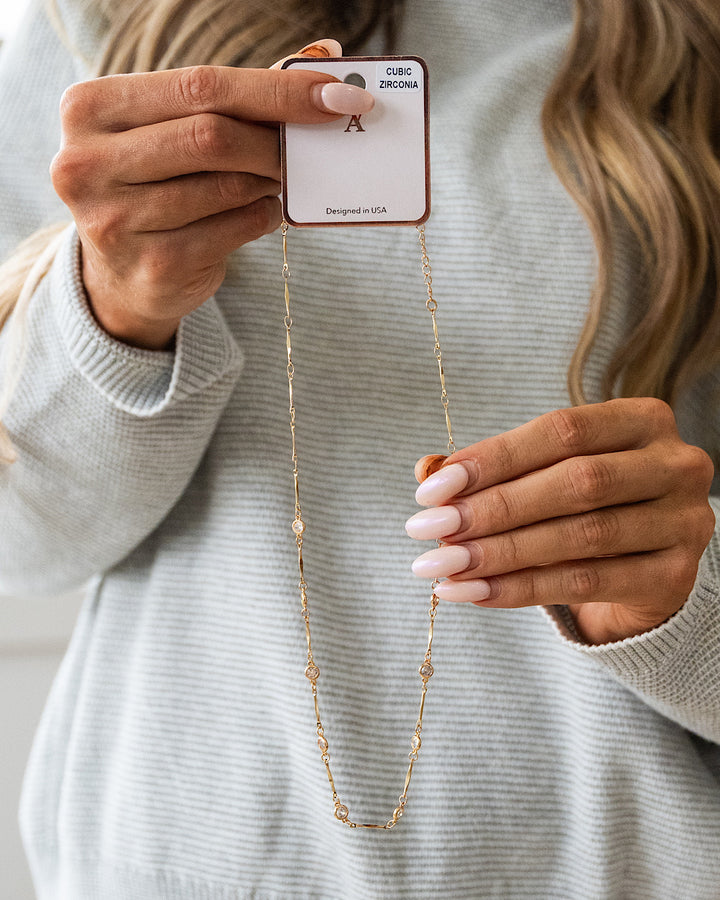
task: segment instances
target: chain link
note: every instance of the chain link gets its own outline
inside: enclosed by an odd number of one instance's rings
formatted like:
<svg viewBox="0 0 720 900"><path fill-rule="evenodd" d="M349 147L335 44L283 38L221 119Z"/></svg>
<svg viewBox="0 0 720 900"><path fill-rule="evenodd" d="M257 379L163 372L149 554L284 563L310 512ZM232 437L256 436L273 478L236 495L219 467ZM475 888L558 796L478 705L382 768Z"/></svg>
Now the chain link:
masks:
<svg viewBox="0 0 720 900"><path fill-rule="evenodd" d="M419 755L425 702L429 680L435 672L431 661L434 628L438 599L435 593L436 581L432 584L427 645L423 661L418 670L422 683L420 703L416 724L410 743L409 762L402 791L390 818L386 822L377 824L356 822L351 819L349 809L339 798L331 768L329 744L321 718L318 697L318 680L321 673L313 655L308 598L308 586L304 578L303 545L306 524L302 517L300 501L299 473L296 438L296 413L294 395L294 381L295 369L293 364L291 331L293 324L290 309L290 271L287 252L288 223L283 221L281 229L282 236L285 313L284 324L286 330L287 370L289 401L289 417L291 436L291 455L295 505L291 528L296 542L299 579L298 584L301 606L301 614L304 621L307 649L305 675L311 686L316 718L317 743L330 785L336 819L351 828L387 830L394 828L404 813L408 799L407 795L414 767ZM434 355L438 365L441 389L441 399L447 428L449 452L454 452L455 448L449 414L449 404L436 316L437 305L432 292L432 271L426 247L424 225L417 226L421 250L422 271L427 291L426 307L431 314L434 339Z"/></svg>

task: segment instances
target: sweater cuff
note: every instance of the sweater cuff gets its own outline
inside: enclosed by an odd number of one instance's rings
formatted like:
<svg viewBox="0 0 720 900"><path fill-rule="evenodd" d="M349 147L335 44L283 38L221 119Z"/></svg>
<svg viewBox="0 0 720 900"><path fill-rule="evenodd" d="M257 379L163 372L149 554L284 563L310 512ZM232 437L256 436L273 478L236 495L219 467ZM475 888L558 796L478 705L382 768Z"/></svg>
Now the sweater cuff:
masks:
<svg viewBox="0 0 720 900"><path fill-rule="evenodd" d="M545 612L563 643L573 651L593 659L620 682L663 716L713 742L720 743L720 711L717 700L720 683L720 585L717 578L717 563L720 538L716 532L701 561L695 587L683 607L668 620L652 630L624 640L600 645L591 645L583 642L574 629L572 618L565 607L548 608Z"/></svg>
<svg viewBox="0 0 720 900"><path fill-rule="evenodd" d="M705 586L698 584L682 608L665 622L650 631L622 640L599 645L586 643L577 633L572 616L564 606L543 608L544 612L551 622L555 631L564 644L585 655L596 659L614 672L621 680L636 682L670 663L677 654L683 651L689 636L695 632L703 615L703 608L706 604L717 601L716 595Z"/></svg>
<svg viewBox="0 0 720 900"><path fill-rule="evenodd" d="M716 529L700 561L695 585L688 599L678 612L657 627L636 636L619 641L596 645L585 642L575 628L574 619L566 606L547 607L543 611L550 620L557 634L566 645L605 664L623 680L637 680L671 663L678 655L703 653L707 647L720 672L720 660L717 653L720 643L720 529ZM710 497L711 503L720 523L720 501L715 497Z"/></svg>
<svg viewBox="0 0 720 900"><path fill-rule="evenodd" d="M239 373L242 367L242 355L213 297L183 318L178 329L175 351L155 351L136 348L114 339L99 326L88 305L81 273L79 237L73 225L68 229L49 275L58 328L73 365L114 407L137 417L151 417L187 397L203 391L229 372Z"/></svg>

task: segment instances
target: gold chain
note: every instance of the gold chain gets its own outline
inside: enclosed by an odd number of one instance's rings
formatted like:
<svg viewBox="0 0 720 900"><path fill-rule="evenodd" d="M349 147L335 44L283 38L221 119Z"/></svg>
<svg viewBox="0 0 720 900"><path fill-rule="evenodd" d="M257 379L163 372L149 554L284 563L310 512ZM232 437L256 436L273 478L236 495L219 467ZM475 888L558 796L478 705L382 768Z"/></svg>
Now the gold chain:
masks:
<svg viewBox="0 0 720 900"><path fill-rule="evenodd" d="M335 817L349 827L385 830L392 829L403 814L407 803L407 794L414 766L419 754L425 701L428 683L434 671L431 660L434 625L438 601L435 591L437 580L432 583L432 594L430 603L428 639L424 659L418 670L422 683L420 703L416 726L412 735L408 766L402 791L390 819L382 824L365 824L352 821L348 807L339 799L330 765L329 745L320 714L317 683L321 672L313 657L307 591L308 587L305 579L302 548L306 524L302 518L300 502L299 473L296 440L296 414L294 398L294 366L292 356L291 330L293 323L290 312L289 269L287 251L288 222L282 222L283 265L282 272L284 282L286 343L287 351L287 373L294 487L294 517L291 527L296 540L301 607L301 614L304 620L307 646L307 663L304 673L311 686L315 709L317 741L332 792ZM449 413L449 405L436 317L437 305L432 292L432 273L426 247L424 225L417 226L421 250L422 270L427 291L426 307L431 315L435 341L433 352L437 361L441 387L441 401L444 411L448 437L448 448L451 453L455 450Z"/></svg>

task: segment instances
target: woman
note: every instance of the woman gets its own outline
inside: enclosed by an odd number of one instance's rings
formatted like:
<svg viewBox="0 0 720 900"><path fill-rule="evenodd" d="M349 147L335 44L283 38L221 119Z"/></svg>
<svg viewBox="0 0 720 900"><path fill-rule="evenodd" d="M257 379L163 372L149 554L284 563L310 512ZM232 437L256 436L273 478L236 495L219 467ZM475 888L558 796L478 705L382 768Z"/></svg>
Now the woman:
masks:
<svg viewBox="0 0 720 900"><path fill-rule="evenodd" d="M444 444L416 234L404 229L303 230L289 234L298 458L304 521L303 551L323 725L339 797L334 803L318 748L297 587L287 386L276 135L269 121L320 122L351 111L325 76L244 69L176 70L191 61L265 65L326 32L343 39L346 53L378 48L377 10L328 4L323 21L292 27L306 11L158 3L140 19L71 2L61 12L70 46L94 55L107 42L99 71L170 70L80 84L62 100L63 144L52 165L53 184L74 217L26 309L22 299L2 337L5 356L12 356L15 324L25 318L24 363L3 420L18 460L2 470L1 590L58 589L92 579L90 593L40 727L25 787L21 822L40 897L476 897L711 898L720 882L719 553L708 492L719 435L712 398L717 376L718 161L712 111L718 96L718 14L709 2L578 5L574 31L565 3L410 1L394 47L427 57L431 75L433 204L428 241L457 453L418 490L424 511L407 523L412 538L444 541L414 565L450 603L438 607L420 753L405 810L403 780L414 723L430 587L408 577L414 550L400 524L412 511L411 464ZM3 59L2 100L14 124L5 139L9 243L53 212L39 162L51 140L36 135L31 179L17 154L36 131L20 114L77 76L59 39L40 16L21 49ZM383 832L343 827L345 803L354 822L402 821ZM551 169L539 128L542 105L550 155L572 198ZM354 91L355 109L372 100Z"/></svg>

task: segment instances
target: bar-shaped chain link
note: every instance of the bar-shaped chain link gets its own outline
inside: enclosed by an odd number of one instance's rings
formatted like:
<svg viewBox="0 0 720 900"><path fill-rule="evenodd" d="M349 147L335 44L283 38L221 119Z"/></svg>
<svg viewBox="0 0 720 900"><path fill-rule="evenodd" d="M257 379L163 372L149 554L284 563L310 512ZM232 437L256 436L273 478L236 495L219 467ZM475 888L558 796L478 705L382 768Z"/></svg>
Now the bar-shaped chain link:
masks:
<svg viewBox="0 0 720 900"><path fill-rule="evenodd" d="M291 332L293 324L291 315L289 282L290 278L287 250L288 223L283 221L281 230L282 236L285 313L284 322L286 331L287 371L294 494L294 518L291 525L297 549L301 614L304 620L307 649L305 675L311 686L315 712L317 741L332 793L335 818L352 828L388 830L394 828L403 814L408 800L407 796L414 766L417 761L422 742L421 736L428 683L434 672L431 660L434 628L438 599L434 591L438 581L433 582L430 604L428 638L424 659L418 670L422 683L420 703L415 729L411 738L408 766L403 787L391 816L386 822L377 824L356 822L351 819L349 809L339 798L330 765L329 744L321 718L318 696L318 681L321 671L314 659L313 653L308 602L308 586L304 577L303 546L306 524L302 517L296 435L296 414L294 394L294 369ZM448 449L452 453L455 449L449 413L449 404L436 316L437 305L432 292L432 273L426 247L424 225L417 227L421 250L422 271L427 291L426 306L431 315L434 338L433 352L438 365L441 388L441 396L448 436Z"/></svg>

